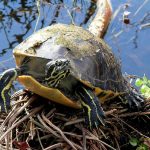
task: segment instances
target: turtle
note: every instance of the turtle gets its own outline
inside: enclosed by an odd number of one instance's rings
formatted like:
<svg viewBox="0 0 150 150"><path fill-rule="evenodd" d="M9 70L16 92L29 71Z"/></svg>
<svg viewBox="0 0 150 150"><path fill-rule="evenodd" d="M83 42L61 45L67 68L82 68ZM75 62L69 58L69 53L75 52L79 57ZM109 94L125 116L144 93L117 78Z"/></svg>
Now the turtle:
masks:
<svg viewBox="0 0 150 150"><path fill-rule="evenodd" d="M39 30L30 36L20 44L14 48L13 53L17 67L7 70L0 75L0 101L1 111L7 112L10 105L10 91L13 81L17 79L27 89L32 92L57 103L76 109L83 109L85 116L85 123L91 128L98 127L100 124L105 125L105 115L101 105L104 101L117 96L126 101L130 108L141 108L144 100L129 84L123 76L121 71L121 67L119 62L108 45L100 38L91 33L90 31L78 26L58 23Z"/></svg>

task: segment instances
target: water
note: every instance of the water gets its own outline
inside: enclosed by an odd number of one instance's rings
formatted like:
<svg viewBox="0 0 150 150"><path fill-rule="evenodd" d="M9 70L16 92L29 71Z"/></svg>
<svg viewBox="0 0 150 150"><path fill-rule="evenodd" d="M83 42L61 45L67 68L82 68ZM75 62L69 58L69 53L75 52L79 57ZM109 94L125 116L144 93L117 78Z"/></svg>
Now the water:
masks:
<svg viewBox="0 0 150 150"><path fill-rule="evenodd" d="M150 23L150 0L135 0L129 1L123 0L122 3L115 0L112 0L113 8L114 11L120 9L119 13L116 17L111 23L107 34L105 38L107 42L112 48L116 55L120 58L121 58L122 66L123 73L127 72L129 74L133 74L139 76L143 76L143 74L146 74L150 79L150 66L149 68L150 62L150 58L149 60L150 52L150 41L149 43L150 37L150 26L148 27L142 28L142 24L143 25L147 23ZM123 24L122 19L123 12L125 11L122 4L127 3L125 2L130 2L130 7L126 10L132 13L129 16L131 23L131 25L127 25Z"/></svg>
<svg viewBox="0 0 150 150"><path fill-rule="evenodd" d="M150 79L150 70L149 66L150 62L149 55L150 57L150 27L141 28L143 24L150 23L150 0L129 0L122 0L121 2L114 0L112 0L112 6L115 13L117 14L110 24L108 31L105 37L105 40L112 48L117 57L119 58L122 64L122 72L139 76L143 76L145 73ZM34 32L37 20L39 15L35 0L0 0L0 40L1 38L0 47L0 72L8 68L15 67L15 65L12 54L12 50L17 44L21 42L30 35ZM57 22L65 23L69 24L73 22L77 25L79 25L85 28L88 24L88 18L90 14L88 10L94 11L95 5L88 0L76 0L72 1L64 0L45 0L41 6L40 11L40 16L36 31L37 30ZM122 17L125 10L123 5L128 2L130 5L126 10L130 12L129 18L131 23L130 25L125 25L123 22ZM142 4L145 2L145 5Z"/></svg>

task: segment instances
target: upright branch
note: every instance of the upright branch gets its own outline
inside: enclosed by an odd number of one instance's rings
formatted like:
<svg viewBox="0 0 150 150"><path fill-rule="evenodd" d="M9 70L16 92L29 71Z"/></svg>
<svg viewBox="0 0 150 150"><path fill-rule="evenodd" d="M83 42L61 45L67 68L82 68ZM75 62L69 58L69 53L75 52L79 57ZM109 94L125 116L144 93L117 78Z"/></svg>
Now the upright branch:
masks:
<svg viewBox="0 0 150 150"><path fill-rule="evenodd" d="M107 29L111 19L112 15L112 9L110 0L94 0L97 4L97 8L96 12L97 11L95 16L90 25L89 26L89 31L95 35L96 36L102 38L106 32Z"/></svg>

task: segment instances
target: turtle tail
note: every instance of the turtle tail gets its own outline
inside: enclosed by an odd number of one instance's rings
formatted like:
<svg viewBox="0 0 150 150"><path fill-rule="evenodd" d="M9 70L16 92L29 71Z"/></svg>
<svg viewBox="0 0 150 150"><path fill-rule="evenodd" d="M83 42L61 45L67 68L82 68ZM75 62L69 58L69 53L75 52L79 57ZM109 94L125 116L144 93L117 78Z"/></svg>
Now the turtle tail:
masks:
<svg viewBox="0 0 150 150"><path fill-rule="evenodd" d="M16 79L18 75L18 70L14 68L12 69L7 70L0 75L0 111L3 112L8 112L8 110L10 107L10 90L12 86L13 81L16 80Z"/></svg>

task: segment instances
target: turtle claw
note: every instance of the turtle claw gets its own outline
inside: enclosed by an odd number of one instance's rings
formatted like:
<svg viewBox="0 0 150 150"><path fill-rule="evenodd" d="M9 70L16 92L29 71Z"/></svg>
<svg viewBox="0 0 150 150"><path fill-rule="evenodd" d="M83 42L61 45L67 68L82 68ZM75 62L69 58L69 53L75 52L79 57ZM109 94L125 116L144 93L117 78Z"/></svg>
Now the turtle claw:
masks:
<svg viewBox="0 0 150 150"><path fill-rule="evenodd" d="M133 92L131 93L127 96L126 95L126 99L128 100L129 109L130 108L133 110L138 110L142 109L145 101L143 97L135 91L131 91Z"/></svg>

